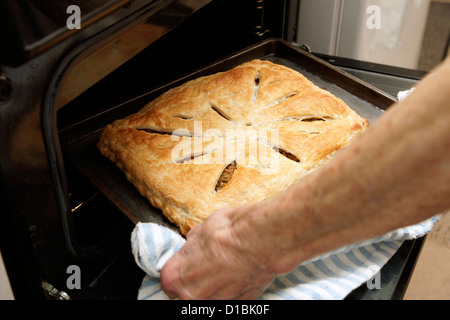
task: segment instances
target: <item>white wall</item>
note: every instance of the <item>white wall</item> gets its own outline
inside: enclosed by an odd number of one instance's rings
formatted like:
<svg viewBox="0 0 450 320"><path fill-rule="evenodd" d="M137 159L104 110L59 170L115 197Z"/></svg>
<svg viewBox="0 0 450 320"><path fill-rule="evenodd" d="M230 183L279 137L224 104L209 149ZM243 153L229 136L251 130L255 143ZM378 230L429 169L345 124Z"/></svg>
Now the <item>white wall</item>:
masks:
<svg viewBox="0 0 450 320"><path fill-rule="evenodd" d="M419 60L430 0L302 0L298 22L297 43L309 45L312 51L320 53L413 69L417 68ZM379 8L379 28L369 28L366 23L373 13L368 13L368 8L373 5Z"/></svg>

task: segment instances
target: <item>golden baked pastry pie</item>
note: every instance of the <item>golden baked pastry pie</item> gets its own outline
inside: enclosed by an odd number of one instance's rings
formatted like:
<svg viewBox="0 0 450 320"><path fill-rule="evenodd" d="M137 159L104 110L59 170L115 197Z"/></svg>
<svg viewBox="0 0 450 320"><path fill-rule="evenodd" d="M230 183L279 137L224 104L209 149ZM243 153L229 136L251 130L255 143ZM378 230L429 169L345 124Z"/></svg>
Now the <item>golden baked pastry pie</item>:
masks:
<svg viewBox="0 0 450 320"><path fill-rule="evenodd" d="M101 132L97 146L101 153L117 165L140 193L148 199L153 206L159 208L168 219L177 225L183 235L219 208L258 202L275 195L301 180L306 175L323 164L340 149L348 144L368 126L368 121L358 115L341 100L330 93L316 86L297 71L268 61L254 60L242 64L231 70L199 78L167 91L134 114L106 126Z"/></svg>

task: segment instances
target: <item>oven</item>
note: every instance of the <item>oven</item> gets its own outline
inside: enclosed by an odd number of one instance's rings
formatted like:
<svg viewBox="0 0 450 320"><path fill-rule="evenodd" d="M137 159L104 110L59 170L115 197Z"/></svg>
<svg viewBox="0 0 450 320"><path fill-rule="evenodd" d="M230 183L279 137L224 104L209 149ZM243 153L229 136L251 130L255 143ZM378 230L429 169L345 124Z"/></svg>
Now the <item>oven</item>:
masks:
<svg viewBox="0 0 450 320"><path fill-rule="evenodd" d="M0 14L1 31L0 70L0 249L15 299L81 300L90 299L135 299L144 274L136 264L130 248L130 234L144 209L138 197L128 194L116 180L110 184L101 175L109 172L105 164L96 160L99 155L84 151L100 128L113 120L137 110L148 100L172 86L205 73L222 70L251 57L271 56L313 64L323 60L345 73L336 73L338 79L362 79L361 90L365 90L386 109L394 100L395 92L408 89L424 75L420 72L348 59L305 52L293 40L296 26L292 24L299 1L282 0L99 0L47 1L20 0L1 2ZM423 240L406 241L384 268L381 290L369 290L364 285L350 294L349 299L399 299L403 294Z"/></svg>

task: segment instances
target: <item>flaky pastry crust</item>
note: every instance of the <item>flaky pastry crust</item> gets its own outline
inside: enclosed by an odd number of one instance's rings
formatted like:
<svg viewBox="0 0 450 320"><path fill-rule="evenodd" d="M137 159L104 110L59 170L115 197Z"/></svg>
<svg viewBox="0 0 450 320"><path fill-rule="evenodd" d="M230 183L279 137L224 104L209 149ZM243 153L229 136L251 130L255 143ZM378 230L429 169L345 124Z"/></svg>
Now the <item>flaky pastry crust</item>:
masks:
<svg viewBox="0 0 450 320"><path fill-rule="evenodd" d="M262 60L253 60L242 64L231 70L195 79L166 92L148 104L137 113L109 124L101 132L97 146L101 153L112 161L125 173L126 177L153 206L159 208L167 218L178 226L181 234L186 235L191 228L205 220L214 211L223 207L234 207L248 203L254 203L272 197L298 182L333 156L336 151L346 146L368 126L368 121L358 115L340 99L313 84L300 73L285 66Z"/></svg>

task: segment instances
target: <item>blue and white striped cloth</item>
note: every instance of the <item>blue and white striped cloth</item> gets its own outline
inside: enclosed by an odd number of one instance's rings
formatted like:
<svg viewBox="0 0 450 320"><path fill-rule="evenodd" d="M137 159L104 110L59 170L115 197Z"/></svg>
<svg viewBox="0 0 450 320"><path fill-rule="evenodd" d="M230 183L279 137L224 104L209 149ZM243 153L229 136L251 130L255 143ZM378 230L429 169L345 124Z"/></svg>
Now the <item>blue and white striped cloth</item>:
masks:
<svg viewBox="0 0 450 320"><path fill-rule="evenodd" d="M362 242L325 254L301 264L291 273L277 276L273 282L260 298L264 300L282 299L287 300L336 300L343 299L351 292L362 284L372 279L395 253L405 240L418 238L427 234L440 217L436 216L421 223L396 230L380 237ZM161 289L159 277L160 271L168 259L181 248L185 241L180 235L164 227L151 223L138 223L132 233L131 240L133 253L137 263L146 273L138 293L138 300L163 299L169 299Z"/></svg>

